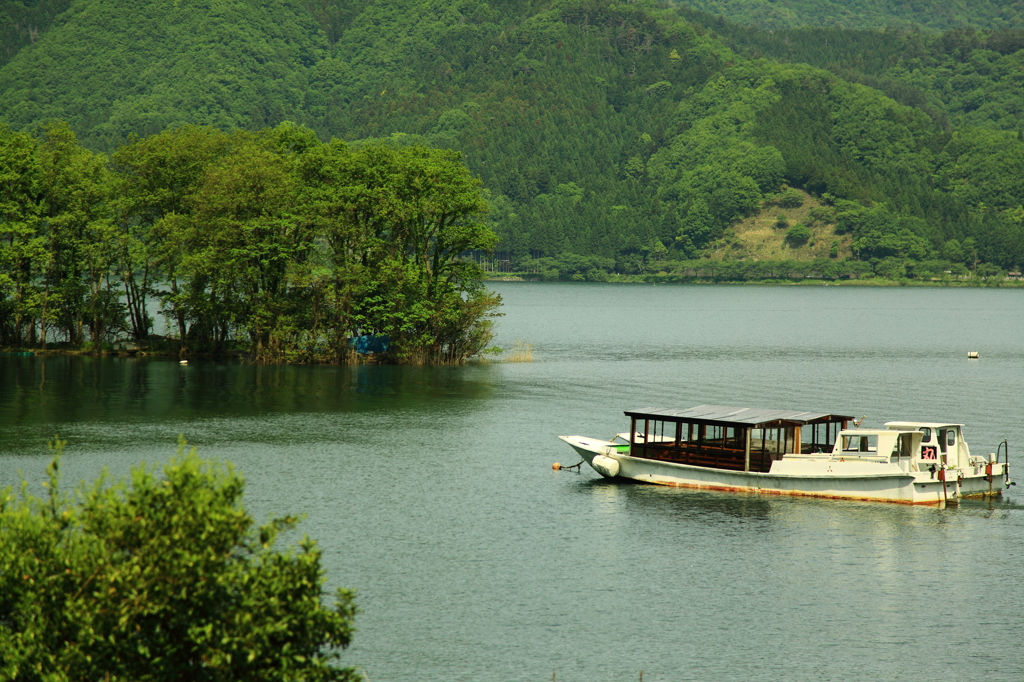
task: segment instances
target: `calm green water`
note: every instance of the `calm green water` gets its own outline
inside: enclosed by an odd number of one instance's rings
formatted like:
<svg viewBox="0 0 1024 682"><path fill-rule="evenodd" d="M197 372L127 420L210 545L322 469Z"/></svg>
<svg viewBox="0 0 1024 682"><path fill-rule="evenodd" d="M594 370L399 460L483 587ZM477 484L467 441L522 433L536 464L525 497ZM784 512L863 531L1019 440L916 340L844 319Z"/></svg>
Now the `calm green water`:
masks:
<svg viewBox="0 0 1024 682"><path fill-rule="evenodd" d="M1022 291L500 283L506 316L499 320L499 346L521 339L534 344L534 362L445 368L268 367L117 359L0 357L0 484L43 478L46 439L57 433L70 442L63 468L67 482L94 477L105 467L118 474L137 461L166 461L181 432L205 455L233 460L248 480L247 503L258 518L294 511L308 515L301 529L321 542L331 582L357 588L362 612L347 663L362 666L371 682L549 680L589 682L683 680L1024 680L1024 585L1024 483L1000 501L943 509L707 493L604 481L591 472L552 472L551 463L577 460L557 434L608 436L625 428L623 409L718 404L865 414L868 427L893 419L961 421L973 452L986 454L1007 437L1016 474L1023 473L1024 295Z"/></svg>

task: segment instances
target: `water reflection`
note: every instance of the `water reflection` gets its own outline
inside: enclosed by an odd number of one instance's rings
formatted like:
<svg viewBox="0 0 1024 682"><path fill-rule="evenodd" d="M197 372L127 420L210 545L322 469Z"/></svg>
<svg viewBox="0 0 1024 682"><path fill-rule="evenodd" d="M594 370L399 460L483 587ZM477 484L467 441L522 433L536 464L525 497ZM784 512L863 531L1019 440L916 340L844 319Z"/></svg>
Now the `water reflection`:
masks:
<svg viewBox="0 0 1024 682"><path fill-rule="evenodd" d="M0 356L0 419L6 425L0 453L27 444L18 434L28 437L28 444L37 445L45 438L79 428L94 428L97 424L142 423L152 424L217 419L236 420L266 415L345 413L365 413L380 410L434 410L442 403L454 402L473 410L495 392L490 367L403 367L368 365L349 367L265 366L234 362L192 361L186 366L164 359L92 357L88 356Z"/></svg>
<svg viewBox="0 0 1024 682"><path fill-rule="evenodd" d="M589 479L570 484L569 490L584 498L589 497L592 514L608 525L614 516L637 519L663 537L673 535L673 528L681 528L683 533L691 533L695 524L705 529L717 528L731 534L739 532L757 534L761 543L770 539L761 533L777 533L781 538L792 532L817 538L824 547L835 541L832 551L841 554L844 547L866 543L871 545L876 556L876 570L891 571L897 563L892 553L913 545L912 539L927 534L933 542L963 543L964 527L974 519L1000 520L1024 507L1007 499L993 500L962 500L959 506L939 507L871 503L852 501L721 492L602 479Z"/></svg>

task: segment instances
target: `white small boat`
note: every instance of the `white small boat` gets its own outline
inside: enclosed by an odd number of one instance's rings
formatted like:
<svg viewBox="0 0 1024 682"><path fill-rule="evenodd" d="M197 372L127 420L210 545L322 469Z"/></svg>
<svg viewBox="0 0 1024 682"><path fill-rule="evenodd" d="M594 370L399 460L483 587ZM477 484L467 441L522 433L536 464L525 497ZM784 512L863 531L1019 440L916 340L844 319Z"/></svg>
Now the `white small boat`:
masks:
<svg viewBox="0 0 1024 682"><path fill-rule="evenodd" d="M1010 486L1006 440L988 458L971 454L961 424L930 422L887 422L884 429L851 428L853 417L829 414L705 405L682 410L648 408L624 412L632 421L632 430L607 441L579 436L561 436L597 473L609 478L619 477L643 482L693 488L919 504L956 503L960 498L999 496L1004 484Z"/></svg>

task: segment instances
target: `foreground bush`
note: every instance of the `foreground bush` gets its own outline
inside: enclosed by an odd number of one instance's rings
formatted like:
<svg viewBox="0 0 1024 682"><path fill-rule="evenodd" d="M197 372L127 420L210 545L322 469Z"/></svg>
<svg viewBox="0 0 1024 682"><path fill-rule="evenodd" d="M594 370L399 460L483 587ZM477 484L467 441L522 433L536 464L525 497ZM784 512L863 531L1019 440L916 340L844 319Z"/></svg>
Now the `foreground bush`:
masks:
<svg viewBox="0 0 1024 682"><path fill-rule="evenodd" d="M104 479L70 497L58 489L59 452L48 468L47 498L32 497L24 482L19 492L0 491L0 680L213 680L354 680L354 671L332 666L351 639L355 609L350 591L338 590L333 608L323 606L324 577L316 544L305 538L294 551L274 550L275 536L297 522L290 516L257 528L241 504L244 480L229 467L203 461L193 451L183 455L184 443L159 478L142 466L133 469L129 481L109 485Z"/></svg>

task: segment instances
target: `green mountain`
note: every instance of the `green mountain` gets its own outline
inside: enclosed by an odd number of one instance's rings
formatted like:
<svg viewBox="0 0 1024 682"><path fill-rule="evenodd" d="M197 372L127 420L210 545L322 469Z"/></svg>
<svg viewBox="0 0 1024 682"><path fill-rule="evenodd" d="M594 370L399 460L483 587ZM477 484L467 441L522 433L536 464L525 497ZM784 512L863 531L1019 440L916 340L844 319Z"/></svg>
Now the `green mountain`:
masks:
<svg viewBox="0 0 1024 682"><path fill-rule="evenodd" d="M180 0L176 2L73 0L70 9L0 69L0 119L25 130L53 117L68 120L86 146L110 151L128 139L184 123L257 129L288 119L310 127L322 137L456 148L490 193L492 227L501 237L501 258L529 266L532 258L560 257L578 272L640 272L653 263L698 257L729 242L731 225L776 200L786 184L822 197L828 210L820 216L863 262L945 260L949 268L983 260L1009 268L1024 263L1024 159L1021 31L954 30L943 33L806 28L771 32L745 28L691 8L666 6L647 0L626 4L579 0L440 0L342 4L336 0ZM973 7L979 27L1016 23L1012 2ZM870 7L893 18L911 10L873 2ZM854 14L868 12L866 3L843 5ZM955 24L964 8L945 4ZM942 15L938 5L925 5L928 18Z"/></svg>

